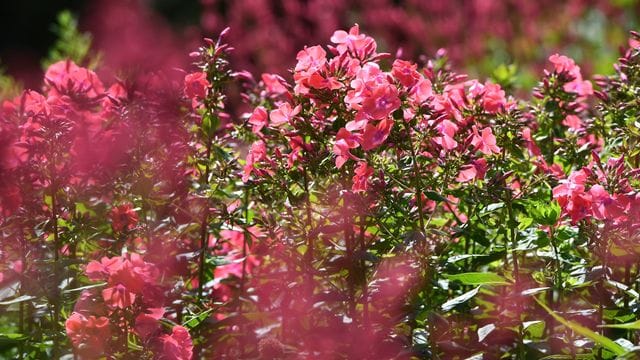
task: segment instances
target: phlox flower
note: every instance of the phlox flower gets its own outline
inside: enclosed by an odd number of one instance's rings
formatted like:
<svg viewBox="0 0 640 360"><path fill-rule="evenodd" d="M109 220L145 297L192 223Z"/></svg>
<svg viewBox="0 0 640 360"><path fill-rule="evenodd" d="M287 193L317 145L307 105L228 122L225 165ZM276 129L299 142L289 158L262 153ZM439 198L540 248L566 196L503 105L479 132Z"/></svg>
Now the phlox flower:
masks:
<svg viewBox="0 0 640 360"><path fill-rule="evenodd" d="M368 180L370 176L374 173L374 169L368 166L366 162L362 161L364 162L359 162L357 166L354 171L352 191L356 192L365 191L368 189Z"/></svg>
<svg viewBox="0 0 640 360"><path fill-rule="evenodd" d="M358 136L353 134L344 128L341 128L338 132L336 136L336 140L333 147L333 152L336 156L336 166L338 169L341 168L348 159L358 159L350 153L350 149L356 148L361 145L359 143L362 139Z"/></svg>
<svg viewBox="0 0 640 360"><path fill-rule="evenodd" d="M73 345L80 355L90 358L94 358L98 357L104 353L111 333L110 328L109 319L105 317L85 316L79 313L75 312L65 321L65 326L67 334Z"/></svg>
<svg viewBox="0 0 640 360"><path fill-rule="evenodd" d="M301 109L300 104L293 108L288 102L284 102L276 109L270 112L270 116L269 117L271 121L270 124L272 126L277 127L287 123L290 123L293 118L298 115Z"/></svg>
<svg viewBox="0 0 640 360"><path fill-rule="evenodd" d="M458 129L457 125L452 122L448 120L444 120L437 126L437 130L443 135L434 139L435 142L440 145L446 150L452 150L456 148L459 144L453 139Z"/></svg>
<svg viewBox="0 0 640 360"><path fill-rule="evenodd" d="M190 99L194 100L198 99L202 99L206 97L208 87L210 86L210 83L208 82L206 73L202 72L195 72L189 74L185 76L184 83L184 92L186 96Z"/></svg>
<svg viewBox="0 0 640 360"><path fill-rule="evenodd" d="M486 155L490 155L493 153L498 154L501 150L496 144L496 139L492 132L491 128L487 127L483 129L480 134L477 128L478 127L474 126L471 144L479 151Z"/></svg>
<svg viewBox="0 0 640 360"><path fill-rule="evenodd" d="M171 335L165 334L158 338L158 343L156 352L159 356L156 358L164 360L191 360L193 356L193 344L191 338L187 329L179 325L173 327Z"/></svg>
<svg viewBox="0 0 640 360"><path fill-rule="evenodd" d="M257 106L254 110L249 118L248 122L252 125L252 133L260 133L262 128L268 125L268 118L267 110L261 106Z"/></svg>
<svg viewBox="0 0 640 360"><path fill-rule="evenodd" d="M133 230L136 226L139 220L138 215L131 204L123 204L113 208L110 213L110 218L112 223L112 227L114 231L119 232L126 230Z"/></svg>
<svg viewBox="0 0 640 360"><path fill-rule="evenodd" d="M389 119L381 120L375 127L371 124L367 124L363 133L362 138L361 145L364 150L367 151L374 149L383 144L390 134L391 130L393 126L393 120Z"/></svg>

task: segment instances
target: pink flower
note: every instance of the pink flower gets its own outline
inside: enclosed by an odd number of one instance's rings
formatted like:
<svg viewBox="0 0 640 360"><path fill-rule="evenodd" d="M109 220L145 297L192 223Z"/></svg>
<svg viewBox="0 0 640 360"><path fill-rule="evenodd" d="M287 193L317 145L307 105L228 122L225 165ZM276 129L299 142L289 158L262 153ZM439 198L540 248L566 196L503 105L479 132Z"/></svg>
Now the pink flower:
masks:
<svg viewBox="0 0 640 360"><path fill-rule="evenodd" d="M498 154L501 150L496 144L496 139L492 132L491 128L488 127L483 129L482 130L481 134L478 133L478 129L473 125L473 136L471 144L479 151L486 155L490 155L493 153Z"/></svg>
<svg viewBox="0 0 640 360"><path fill-rule="evenodd" d="M601 220L607 219L609 214L608 208L614 203L613 199L610 195L604 188L603 186L597 184L592 186L589 190L589 195L591 196L592 204L592 211L594 218Z"/></svg>
<svg viewBox="0 0 640 360"><path fill-rule="evenodd" d="M394 111L400 107L401 103L399 98L397 89L393 86L389 85L390 86L382 86L374 89L370 95L366 97L362 104L361 112L367 115L369 119L377 120L386 119Z"/></svg>
<svg viewBox="0 0 640 360"><path fill-rule="evenodd" d="M263 73L261 76L261 78L265 85L267 92L279 95L287 92L287 88L285 87L286 81L279 75Z"/></svg>
<svg viewBox="0 0 640 360"><path fill-rule="evenodd" d="M416 71L417 65L408 61L397 59L393 62L392 70L392 74L402 85L406 87L410 87L414 85L422 78L420 74Z"/></svg>
<svg viewBox="0 0 640 360"><path fill-rule="evenodd" d="M360 34L358 25L357 24L350 28L348 33L342 30L335 31L330 40L337 45L336 48L339 54L342 54L348 52L359 59L363 59L375 55L377 45L374 39L363 34Z"/></svg>
<svg viewBox="0 0 640 360"><path fill-rule="evenodd" d="M171 335L166 334L161 336L159 339L159 345L157 351L163 360L191 360L193 356L193 344L191 338L187 329L181 326L174 326Z"/></svg>
<svg viewBox="0 0 640 360"><path fill-rule="evenodd" d="M365 191L368 189L368 178L374 173L374 169L368 166L366 162L359 162L357 166L354 171L352 191L356 192Z"/></svg>
<svg viewBox="0 0 640 360"><path fill-rule="evenodd" d="M266 110L263 106L259 106L255 108L248 121L252 126L252 133L259 133L263 127L268 126L268 115Z"/></svg>
<svg viewBox="0 0 640 360"><path fill-rule="evenodd" d="M577 130L581 129L583 127L583 123L581 119L578 116L574 115L567 115L565 119L562 122L562 124L570 128L570 129Z"/></svg>
<svg viewBox="0 0 640 360"><path fill-rule="evenodd" d="M341 168L348 159L358 159L350 153L350 149L356 148L361 145L359 145L360 137L357 136L348 131L344 128L341 128L336 136L336 141L333 147L333 152L336 156L336 166L338 169Z"/></svg>
<svg viewBox="0 0 640 360"><path fill-rule="evenodd" d="M377 126L374 126L370 124L366 125L362 138L361 144L363 149L367 151L371 150L383 144L388 137L391 131L393 124L393 120L389 119L384 119L379 122Z"/></svg>
<svg viewBox="0 0 640 360"><path fill-rule="evenodd" d="M74 312L65 323L66 332L74 347L77 351L79 355L89 358L97 358L105 352L106 347L111 335L110 332L109 319L105 317L98 317L90 316L86 317L80 313Z"/></svg>
<svg viewBox="0 0 640 360"><path fill-rule="evenodd" d="M260 140L252 144L251 148L247 156L242 178L243 182L247 182L251 174L257 170L255 164L267 158L267 150L264 141Z"/></svg>
<svg viewBox="0 0 640 360"><path fill-rule="evenodd" d="M210 84L207 79L207 75L203 72L195 72L185 76L184 83L185 83L184 92L187 97L193 100L198 99L202 99L206 97L208 86L209 88Z"/></svg>
<svg viewBox="0 0 640 360"><path fill-rule="evenodd" d="M288 102L284 102L275 110L271 111L270 115L271 125L277 127L281 125L286 123L290 123L293 118L299 113L301 109L301 105L297 105L294 109Z"/></svg>
<svg viewBox="0 0 640 360"><path fill-rule="evenodd" d="M110 213L110 218L112 222L112 227L114 231L119 232L126 230L130 231L134 229L138 222L138 216L136 212L131 204L123 204L113 208Z"/></svg>
<svg viewBox="0 0 640 360"><path fill-rule="evenodd" d="M49 66L45 74L45 82L49 87L48 92L50 96L72 95L75 97L80 96L92 99L102 95L105 91L102 83L96 74L92 71L88 69L80 67L70 60L62 60Z"/></svg>
<svg viewBox="0 0 640 360"><path fill-rule="evenodd" d="M570 216L573 223L576 223L590 215L591 215L592 203L592 198L590 194L585 192L585 184L587 176L583 169L572 173L567 180L562 180L560 184L553 189L553 198L557 200L564 213Z"/></svg>
<svg viewBox="0 0 640 360"><path fill-rule="evenodd" d="M452 150L456 148L458 144L454 139L454 137L459 128L452 122L448 120L443 120L437 127L438 131L443 135L434 139L435 142L440 145L446 150Z"/></svg>
<svg viewBox="0 0 640 360"><path fill-rule="evenodd" d="M456 181L461 182L467 182L471 181L475 179L483 179L486 173L487 169L487 161L481 157L480 159L472 161L471 164L464 165L461 169Z"/></svg>
<svg viewBox="0 0 640 360"><path fill-rule="evenodd" d="M136 298L136 294L133 293L122 284L118 284L116 285L102 290L102 295L105 302L109 306L113 308L118 308L123 309L132 306Z"/></svg>

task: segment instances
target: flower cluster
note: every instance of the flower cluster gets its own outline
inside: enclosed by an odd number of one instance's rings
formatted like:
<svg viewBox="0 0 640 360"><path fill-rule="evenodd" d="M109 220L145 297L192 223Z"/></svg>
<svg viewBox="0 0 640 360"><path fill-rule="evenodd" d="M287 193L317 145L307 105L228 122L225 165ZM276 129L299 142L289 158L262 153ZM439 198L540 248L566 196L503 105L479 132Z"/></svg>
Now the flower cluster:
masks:
<svg viewBox="0 0 640 360"><path fill-rule="evenodd" d="M153 264L145 262L140 255L132 254L126 257L105 257L98 261L92 261L86 266L85 275L92 281L102 281L106 282L102 291L85 290L76 304L74 313L66 320L67 333L79 354L93 357L106 353L113 348L117 348L122 341L129 342L128 335L131 331L137 335L142 346L155 354L155 358L182 360L191 359L193 350L192 342L188 332L184 327L177 325L172 327L170 335L164 332L161 320L165 314L165 301L163 288L159 285L160 271ZM116 339L112 339L112 332Z"/></svg>

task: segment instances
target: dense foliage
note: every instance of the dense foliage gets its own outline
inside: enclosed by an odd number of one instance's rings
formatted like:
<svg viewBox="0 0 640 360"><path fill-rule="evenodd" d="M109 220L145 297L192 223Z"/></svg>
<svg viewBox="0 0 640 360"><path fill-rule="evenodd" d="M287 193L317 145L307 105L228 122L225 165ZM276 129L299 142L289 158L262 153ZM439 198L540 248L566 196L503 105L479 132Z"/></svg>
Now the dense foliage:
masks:
<svg viewBox="0 0 640 360"><path fill-rule="evenodd" d="M639 259L640 177L640 35L634 32L612 75L586 81L579 66L569 57L553 53L530 97L511 94L509 75L480 81L454 71L444 50L421 65L379 51L376 41L355 27L334 32L328 46L306 46L297 53L290 83L282 75L266 73L255 79L248 71L232 71L224 31L217 41L208 39L191 55L192 67L186 70L99 72L99 56L88 58L89 38L70 29L60 31L77 42L69 51L62 42L47 65L41 90L25 90L3 101L0 113L0 355L9 358L151 359L420 358L446 359L637 358L638 344ZM228 114L226 106L238 87L250 111L238 119Z"/></svg>

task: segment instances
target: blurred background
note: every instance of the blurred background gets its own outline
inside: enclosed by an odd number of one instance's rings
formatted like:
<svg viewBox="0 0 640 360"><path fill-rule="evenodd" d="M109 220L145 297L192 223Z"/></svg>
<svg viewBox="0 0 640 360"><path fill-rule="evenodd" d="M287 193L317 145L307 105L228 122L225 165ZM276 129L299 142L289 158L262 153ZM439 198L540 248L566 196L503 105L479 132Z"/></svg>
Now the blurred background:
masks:
<svg viewBox="0 0 640 360"><path fill-rule="evenodd" d="M235 69L246 69L258 75L263 72L286 74L294 64L296 52L306 45L327 44L334 29L347 29L355 23L360 24L361 30L377 39L380 50L400 54L403 58L420 61L422 55L431 56L440 48L445 48L457 69L476 76L500 78L516 72L518 87L527 88L532 86L548 56L556 52L567 54L580 63L586 75L610 73L620 45L625 45L628 31L639 28L640 4L639 0L540 0L532 1L510 0L173 0L113 0L109 1L67 0L0 1L0 65L4 74L27 87L37 86L41 79L43 64L64 36L84 37L93 54L100 50L106 62L116 67L138 62L151 63L161 66L183 66L189 51L197 47L202 36L214 36L227 26L232 27L228 41L235 47L232 63ZM70 11L71 18L61 25L59 15L65 9ZM75 18L79 32L69 35L69 28L75 29Z"/></svg>

